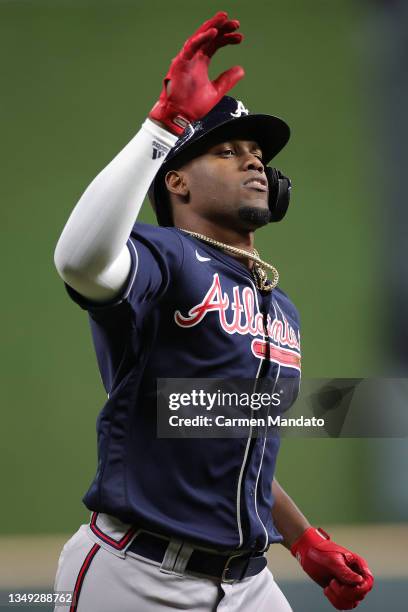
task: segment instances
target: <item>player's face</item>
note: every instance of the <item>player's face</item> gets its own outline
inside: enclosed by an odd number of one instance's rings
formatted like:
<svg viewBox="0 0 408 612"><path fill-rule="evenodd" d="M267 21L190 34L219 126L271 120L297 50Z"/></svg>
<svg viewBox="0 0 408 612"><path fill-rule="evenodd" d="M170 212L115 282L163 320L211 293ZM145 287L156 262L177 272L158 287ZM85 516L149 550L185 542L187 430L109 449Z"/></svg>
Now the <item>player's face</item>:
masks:
<svg viewBox="0 0 408 612"><path fill-rule="evenodd" d="M189 213L223 224L227 223L240 228L255 229L269 222L268 191L268 184L262 160L262 151L256 142L244 140L232 140L217 144L208 149L205 153L190 161L180 171L185 181L185 186L188 191L188 205Z"/></svg>

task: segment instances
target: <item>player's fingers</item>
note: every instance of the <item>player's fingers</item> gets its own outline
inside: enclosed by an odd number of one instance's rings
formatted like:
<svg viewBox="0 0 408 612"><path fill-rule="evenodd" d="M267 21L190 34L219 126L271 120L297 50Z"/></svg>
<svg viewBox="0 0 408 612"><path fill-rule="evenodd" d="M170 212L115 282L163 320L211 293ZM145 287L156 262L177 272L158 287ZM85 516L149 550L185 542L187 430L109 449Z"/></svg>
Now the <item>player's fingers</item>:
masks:
<svg viewBox="0 0 408 612"><path fill-rule="evenodd" d="M342 583L346 584L355 585L359 584L363 582L363 577L358 573L352 570L347 564L348 558L343 554L338 554L331 560L330 567L333 573L334 577L338 579Z"/></svg>
<svg viewBox="0 0 408 612"><path fill-rule="evenodd" d="M239 44L243 40L244 36L242 33L233 32L235 33L226 33L221 35L219 34L209 43L206 46L203 50L210 57L212 57L216 51L220 48L229 44Z"/></svg>
<svg viewBox="0 0 408 612"><path fill-rule="evenodd" d="M352 557L349 561L349 565L361 575L362 575L364 579L372 584L374 581L374 577L369 568L365 560L361 557L356 555Z"/></svg>
<svg viewBox="0 0 408 612"><path fill-rule="evenodd" d="M360 582L360 586L364 585L364 588L368 588L370 591L374 582L374 577L369 568L364 558L351 552L347 552L344 556L349 568L355 572L362 577L362 581Z"/></svg>
<svg viewBox="0 0 408 612"><path fill-rule="evenodd" d="M214 44L219 48L226 45L231 44L238 44L243 40L244 36L242 33L239 33L236 32L232 33L227 33L219 37L216 38L213 43Z"/></svg>
<svg viewBox="0 0 408 612"><path fill-rule="evenodd" d="M221 74L213 81L213 85L218 93L223 95L235 86L236 83L244 77L245 73L244 69L240 66L234 66Z"/></svg>
<svg viewBox="0 0 408 612"><path fill-rule="evenodd" d="M194 36L214 27L218 29L222 27L228 20L227 12L222 11L218 11L214 16L207 20L197 29L193 35Z"/></svg>
<svg viewBox="0 0 408 612"><path fill-rule="evenodd" d="M358 604L357 602L349 601L347 599L343 598L338 595L332 590L330 586L327 586L324 590L324 594L335 608L339 610L348 610L356 608Z"/></svg>
<svg viewBox="0 0 408 612"><path fill-rule="evenodd" d="M184 59L190 60L199 49L204 47L217 36L217 31L215 28L211 28L211 29L196 35L187 40L183 47L182 54Z"/></svg>
<svg viewBox="0 0 408 612"><path fill-rule="evenodd" d="M220 32L224 33L231 32L236 30L240 27L240 23L239 20L234 19L236 20L228 20L218 28Z"/></svg>
<svg viewBox="0 0 408 612"><path fill-rule="evenodd" d="M352 586L346 585L339 583L336 579L332 579L329 585L331 591L335 593L339 597L346 599L349 601L360 601L364 598L371 588L365 583L360 585Z"/></svg>
<svg viewBox="0 0 408 612"><path fill-rule="evenodd" d="M203 51L208 57L212 57L217 50L227 45L232 44L239 44L244 38L243 34L239 33L232 33L230 34L226 34L221 37L218 36L208 43Z"/></svg>

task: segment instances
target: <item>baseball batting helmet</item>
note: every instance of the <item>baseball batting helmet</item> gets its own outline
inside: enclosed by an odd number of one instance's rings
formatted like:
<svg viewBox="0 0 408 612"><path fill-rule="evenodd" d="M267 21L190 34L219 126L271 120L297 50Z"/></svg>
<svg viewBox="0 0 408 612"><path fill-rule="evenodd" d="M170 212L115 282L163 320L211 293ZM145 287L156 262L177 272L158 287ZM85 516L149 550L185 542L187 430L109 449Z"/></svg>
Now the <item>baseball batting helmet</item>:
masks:
<svg viewBox="0 0 408 612"><path fill-rule="evenodd" d="M158 172L149 190L148 195L160 226L169 226L173 225L169 198L164 179L167 172L171 169L178 169L185 163L203 153L205 149L224 140L235 139L239 138L256 141L262 150L269 190L269 207L271 214L271 222L278 222L285 216L290 200L291 181L278 170L267 166L273 157L277 155L288 142L290 135L290 130L287 124L281 119L274 116L262 114L250 114L241 101L236 100L229 96L224 96L216 106L203 118L189 125L183 134L169 152L165 161Z"/></svg>

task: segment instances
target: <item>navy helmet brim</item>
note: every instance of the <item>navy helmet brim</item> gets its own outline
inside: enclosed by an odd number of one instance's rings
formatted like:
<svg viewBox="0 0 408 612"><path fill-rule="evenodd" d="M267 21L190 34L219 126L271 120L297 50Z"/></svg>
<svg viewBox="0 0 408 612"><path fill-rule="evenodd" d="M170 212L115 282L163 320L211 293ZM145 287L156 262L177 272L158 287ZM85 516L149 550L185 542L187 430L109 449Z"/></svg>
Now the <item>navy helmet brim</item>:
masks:
<svg viewBox="0 0 408 612"><path fill-rule="evenodd" d="M193 158L196 152L202 152L205 148L222 141L230 139L254 140L261 147L264 164L268 164L286 145L290 137L290 130L288 124L278 117L262 114L251 114L215 123L212 127L207 120L204 130L201 126L201 122L197 122L187 130L171 150L166 159L165 164L167 164L188 150L188 154ZM192 133L188 133L191 128Z"/></svg>

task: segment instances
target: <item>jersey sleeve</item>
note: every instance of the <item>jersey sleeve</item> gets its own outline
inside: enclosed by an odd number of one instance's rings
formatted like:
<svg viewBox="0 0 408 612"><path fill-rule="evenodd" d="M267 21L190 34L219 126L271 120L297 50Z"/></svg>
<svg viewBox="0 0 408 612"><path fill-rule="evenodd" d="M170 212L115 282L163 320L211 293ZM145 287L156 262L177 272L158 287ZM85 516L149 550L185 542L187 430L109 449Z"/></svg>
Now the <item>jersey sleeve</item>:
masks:
<svg viewBox="0 0 408 612"><path fill-rule="evenodd" d="M92 318L97 320L113 314L124 307L130 307L134 313L141 315L146 309L150 308L162 298L176 280L183 262L184 250L182 241L178 233L172 228L164 228L140 223L136 223L126 244L131 256L131 266L127 281L119 294L113 300L101 303L89 300L65 283L66 290L73 301L89 313Z"/></svg>

